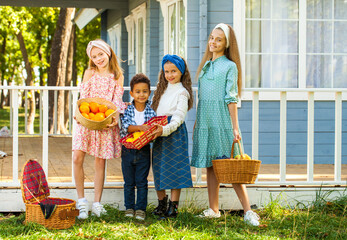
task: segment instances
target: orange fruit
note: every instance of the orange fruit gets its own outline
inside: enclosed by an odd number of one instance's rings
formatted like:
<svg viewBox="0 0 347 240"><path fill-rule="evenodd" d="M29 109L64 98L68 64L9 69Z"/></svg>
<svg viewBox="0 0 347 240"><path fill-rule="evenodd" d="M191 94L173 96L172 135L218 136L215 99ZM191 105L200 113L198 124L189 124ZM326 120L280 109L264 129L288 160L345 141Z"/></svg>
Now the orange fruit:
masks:
<svg viewBox="0 0 347 240"><path fill-rule="evenodd" d="M99 108L99 112L105 113L108 109L106 105L100 105Z"/></svg>
<svg viewBox="0 0 347 240"><path fill-rule="evenodd" d="M79 109L81 113L86 113L87 115L90 111L89 107L85 105L81 105L79 108Z"/></svg>
<svg viewBox="0 0 347 240"><path fill-rule="evenodd" d="M103 117L106 118L105 113L98 112L99 113L95 114Z"/></svg>
<svg viewBox="0 0 347 240"><path fill-rule="evenodd" d="M88 114L83 112L82 115L84 117L87 119L89 119L89 115Z"/></svg>
<svg viewBox="0 0 347 240"><path fill-rule="evenodd" d="M94 118L95 121L102 121L106 118L105 117L104 113L97 113Z"/></svg>
<svg viewBox="0 0 347 240"><path fill-rule="evenodd" d="M89 103L87 102L82 102L81 105L87 105L89 108Z"/></svg>
<svg viewBox="0 0 347 240"><path fill-rule="evenodd" d="M89 112L89 119L93 119L95 116L95 114L91 112L90 114Z"/></svg>
<svg viewBox="0 0 347 240"><path fill-rule="evenodd" d="M108 109L105 113L106 118L107 117L115 111L112 109Z"/></svg>
<svg viewBox="0 0 347 240"><path fill-rule="evenodd" d="M99 104L95 103L96 102L92 102L89 104L90 106L89 105L91 112L96 113L100 112L99 111Z"/></svg>

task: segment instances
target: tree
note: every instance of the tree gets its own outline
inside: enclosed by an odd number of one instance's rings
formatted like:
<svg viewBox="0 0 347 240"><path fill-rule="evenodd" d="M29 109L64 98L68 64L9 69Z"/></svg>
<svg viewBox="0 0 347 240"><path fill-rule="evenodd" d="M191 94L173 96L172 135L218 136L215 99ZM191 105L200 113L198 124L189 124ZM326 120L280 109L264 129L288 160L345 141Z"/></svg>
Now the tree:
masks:
<svg viewBox="0 0 347 240"><path fill-rule="evenodd" d="M52 45L50 61L50 70L48 76L48 86L65 86L66 68L67 56L71 33L72 27L72 16L75 12L75 8L61 8L60 11L55 33L53 38ZM64 91L59 91L58 97L57 110L57 133L68 133L64 125ZM50 133L53 133L53 129L54 117L52 104L49 105L49 117ZM51 104L54 102L54 96L53 92L50 92L49 100Z"/></svg>

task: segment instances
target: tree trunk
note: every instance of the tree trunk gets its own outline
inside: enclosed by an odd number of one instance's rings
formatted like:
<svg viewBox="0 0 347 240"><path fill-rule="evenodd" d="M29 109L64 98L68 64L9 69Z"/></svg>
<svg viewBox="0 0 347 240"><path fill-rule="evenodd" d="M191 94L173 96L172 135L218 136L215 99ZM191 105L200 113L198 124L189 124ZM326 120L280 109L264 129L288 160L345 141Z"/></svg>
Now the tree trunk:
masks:
<svg viewBox="0 0 347 240"><path fill-rule="evenodd" d="M22 33L21 31L16 35L20 46L20 48L23 58L27 75L26 82L26 86L33 86L34 84L32 73L32 69L31 64L28 57L27 51ZM27 133L32 134L34 133L34 129L35 111L36 108L35 103L35 92L34 90L30 90L28 96L28 103L24 103L29 105L29 114L27 123L26 127L27 131Z"/></svg>
<svg viewBox="0 0 347 240"><path fill-rule="evenodd" d="M66 76L65 85L67 86L71 86L72 79L73 75L73 62L74 56L75 50L74 52L75 42L75 25L72 26L72 27L70 40L69 45L67 61L66 69ZM69 101L69 95L70 91L65 91L65 112L64 125L66 129L68 129L69 119L69 112L71 105L71 104Z"/></svg>
<svg viewBox="0 0 347 240"><path fill-rule="evenodd" d="M71 32L72 24L71 18L75 11L75 8L61 8L57 25L55 33L53 38L50 61L50 68L48 78L48 86L65 86L66 66L68 49ZM54 119L53 113L54 101L54 93L51 91L49 95L49 130L52 134L54 130L54 121L57 120L57 133L68 133L64 126L64 91L59 91L58 97L57 108L57 119Z"/></svg>

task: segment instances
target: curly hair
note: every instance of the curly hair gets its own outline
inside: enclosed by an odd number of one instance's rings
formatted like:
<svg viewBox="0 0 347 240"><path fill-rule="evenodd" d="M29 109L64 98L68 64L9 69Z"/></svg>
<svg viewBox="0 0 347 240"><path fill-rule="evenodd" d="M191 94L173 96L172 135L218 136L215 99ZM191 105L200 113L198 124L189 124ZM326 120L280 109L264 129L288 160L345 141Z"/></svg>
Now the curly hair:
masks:
<svg viewBox="0 0 347 240"><path fill-rule="evenodd" d="M143 83L147 84L149 89L150 89L150 81L148 77L144 74L143 73L139 73L135 75L134 75L131 80L130 83L130 88L132 92L134 87L134 86L139 83Z"/></svg>
<svg viewBox="0 0 347 240"><path fill-rule="evenodd" d="M161 97L165 91L168 85L168 81L165 78L165 74L163 70L161 69L159 73L157 87L154 93L153 99L152 102L152 106L153 110L157 111ZM193 106L193 98L192 83L191 78L186 61L182 58L185 64L186 69L184 73L181 77L181 82L184 87L188 92L190 96L189 100L188 101L188 110L190 110Z"/></svg>

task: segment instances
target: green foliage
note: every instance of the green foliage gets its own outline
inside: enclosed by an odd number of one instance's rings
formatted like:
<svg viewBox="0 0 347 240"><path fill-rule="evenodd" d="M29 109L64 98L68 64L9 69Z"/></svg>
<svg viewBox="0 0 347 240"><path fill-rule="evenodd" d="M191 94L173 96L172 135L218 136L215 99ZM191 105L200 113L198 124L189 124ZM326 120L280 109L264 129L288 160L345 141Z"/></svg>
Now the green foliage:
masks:
<svg viewBox="0 0 347 240"><path fill-rule="evenodd" d="M23 85L26 75L22 55L16 35L18 32L22 32L31 65L34 70L33 73L34 82L37 84L45 84L47 79L50 62L50 57L51 45L60 11L60 8L32 7L18 7L2 6L0 9L0 15L5 17L0 18L0 80L2 83L5 78L8 82L13 82L17 85ZM75 59L77 67L77 74L80 79L88 63L88 58L85 51L88 41L92 40L96 38L100 38L100 17L98 17L81 30L76 27L76 54Z"/></svg>
<svg viewBox="0 0 347 240"><path fill-rule="evenodd" d="M274 201L258 212L261 218L261 225L257 227L248 226L243 222L243 218L239 216L227 214L223 214L221 218L217 219L202 219L195 216L202 211L192 206L180 208L178 217L176 219L160 220L150 214L154 207L150 206L147 210L147 216L144 222L124 217L124 212L120 211L116 208L111 206L106 206L108 214L100 218L91 217L86 220L82 221L77 220L75 225L72 228L64 230L48 230L37 224L32 223L27 225L23 225L24 218L24 214L17 217L6 217L0 218L0 239L118 239L234 239L347 239L347 234L346 227L347 223L346 212L342 214L332 214L332 212L322 212L318 210L281 207L279 205L280 196L272 201ZM337 210L342 206L346 210L347 203L345 194L344 194L332 201L332 203L340 206ZM268 213L275 210L276 214L272 215Z"/></svg>
<svg viewBox="0 0 347 240"><path fill-rule="evenodd" d="M1 115L0 122L0 129L5 126L8 126L6 127L10 128L10 109L9 107L5 107L2 109L0 109L0 117ZM25 133L25 109L21 107L18 110L18 130L19 134ZM36 109L36 112L34 124L34 133L39 133L40 131L39 126L40 122L39 115L39 109Z"/></svg>

